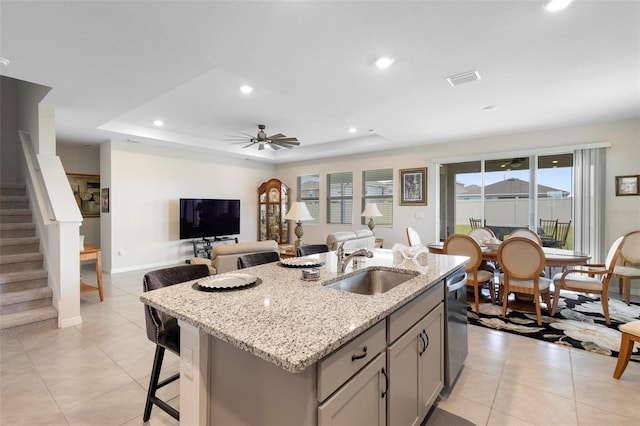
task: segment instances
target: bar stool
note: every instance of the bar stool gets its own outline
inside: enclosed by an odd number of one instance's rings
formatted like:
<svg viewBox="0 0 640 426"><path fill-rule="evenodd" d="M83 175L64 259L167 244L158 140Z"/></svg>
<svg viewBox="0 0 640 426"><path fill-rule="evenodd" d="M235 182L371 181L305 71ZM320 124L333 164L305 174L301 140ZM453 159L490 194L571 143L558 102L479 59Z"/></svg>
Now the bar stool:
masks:
<svg viewBox="0 0 640 426"><path fill-rule="evenodd" d="M176 319L148 305L145 305L145 314L147 337L156 344L156 349L143 418L144 423L149 420L153 404L154 404L179 421L179 412L164 401L155 396L156 390L178 379L179 373L159 382L165 348L180 356L180 329ZM145 292L204 277L209 276L209 267L204 264L194 264L167 268L149 272L143 277L143 288Z"/></svg>
<svg viewBox="0 0 640 426"><path fill-rule="evenodd" d="M262 252L254 253L243 255L238 257L237 262L237 268L242 269L267 263L276 262L280 260L279 253L270 251L268 252Z"/></svg>

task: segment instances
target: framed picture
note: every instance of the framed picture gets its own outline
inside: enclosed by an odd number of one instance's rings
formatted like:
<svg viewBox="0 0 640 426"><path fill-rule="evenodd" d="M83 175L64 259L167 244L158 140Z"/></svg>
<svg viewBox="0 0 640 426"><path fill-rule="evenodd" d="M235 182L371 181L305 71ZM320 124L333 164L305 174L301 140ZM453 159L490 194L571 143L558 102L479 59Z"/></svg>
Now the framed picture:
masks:
<svg viewBox="0 0 640 426"><path fill-rule="evenodd" d="M616 192L616 196L640 195L640 175L630 175L628 176L616 176L615 186Z"/></svg>
<svg viewBox="0 0 640 426"><path fill-rule="evenodd" d="M109 188L103 188L101 191L101 212L106 213L110 212L109 211Z"/></svg>
<svg viewBox="0 0 640 426"><path fill-rule="evenodd" d="M99 217L100 215L101 198L100 183L100 175L71 174L67 174L68 179L75 199L82 215L85 218Z"/></svg>
<svg viewBox="0 0 640 426"><path fill-rule="evenodd" d="M413 169L400 169L400 206L427 206L427 168L415 168Z"/></svg>

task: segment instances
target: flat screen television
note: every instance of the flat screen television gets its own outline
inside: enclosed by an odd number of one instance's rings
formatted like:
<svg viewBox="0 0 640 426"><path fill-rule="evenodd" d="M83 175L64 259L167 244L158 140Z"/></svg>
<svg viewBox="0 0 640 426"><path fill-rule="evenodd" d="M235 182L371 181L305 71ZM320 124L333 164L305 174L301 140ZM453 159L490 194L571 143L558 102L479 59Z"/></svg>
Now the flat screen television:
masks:
<svg viewBox="0 0 640 426"><path fill-rule="evenodd" d="M240 234L240 200L226 199L184 199L180 198L180 239L185 239L215 237L221 237Z"/></svg>

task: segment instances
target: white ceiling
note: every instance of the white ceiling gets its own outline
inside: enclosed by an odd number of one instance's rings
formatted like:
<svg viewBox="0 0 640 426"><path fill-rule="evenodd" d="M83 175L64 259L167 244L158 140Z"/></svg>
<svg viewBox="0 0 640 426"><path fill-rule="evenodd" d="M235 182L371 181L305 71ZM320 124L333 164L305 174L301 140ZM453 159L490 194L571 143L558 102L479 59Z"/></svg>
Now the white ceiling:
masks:
<svg viewBox="0 0 640 426"><path fill-rule="evenodd" d="M545 11L543 1L281 1L243 2L57 1L41 2L1 0L0 7L0 56L11 61L1 74L54 88L44 102L55 107L58 141L93 145L112 138L216 152L276 163L441 142L640 116L640 1L576 1L565 10L554 14ZM230 144L224 137L241 132L255 134L259 123L267 125L267 134L281 133L299 138L301 147L277 152ZM447 76L478 69L482 80L451 88ZM396 59L392 67L382 72L372 65L380 55ZM243 83L255 87L248 97L237 90ZM152 125L156 118L166 123L162 130ZM482 111L488 105L498 106L494 112ZM350 126L359 129L355 135L347 133Z"/></svg>

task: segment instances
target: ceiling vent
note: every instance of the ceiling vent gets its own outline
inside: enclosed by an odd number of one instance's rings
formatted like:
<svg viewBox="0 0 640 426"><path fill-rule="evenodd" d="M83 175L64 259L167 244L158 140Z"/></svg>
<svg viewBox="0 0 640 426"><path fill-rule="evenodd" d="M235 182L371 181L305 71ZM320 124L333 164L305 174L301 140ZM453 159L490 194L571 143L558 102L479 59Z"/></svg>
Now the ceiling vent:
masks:
<svg viewBox="0 0 640 426"><path fill-rule="evenodd" d="M452 86L457 86L466 83L476 81L481 79L479 72L474 70L475 71L471 71L451 76L447 78L448 83Z"/></svg>

